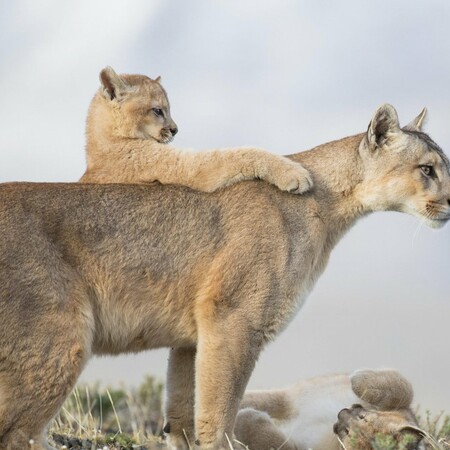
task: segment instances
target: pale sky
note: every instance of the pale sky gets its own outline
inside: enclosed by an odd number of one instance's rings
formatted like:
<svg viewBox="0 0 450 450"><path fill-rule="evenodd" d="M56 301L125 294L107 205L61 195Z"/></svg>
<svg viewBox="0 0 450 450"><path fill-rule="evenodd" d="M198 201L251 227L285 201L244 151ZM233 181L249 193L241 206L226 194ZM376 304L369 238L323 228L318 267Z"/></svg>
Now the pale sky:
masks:
<svg viewBox="0 0 450 450"><path fill-rule="evenodd" d="M258 145L275 153L288 154L365 130L374 110L385 101L396 106L401 122L406 124L426 105L430 111L426 130L449 155L450 137L450 2L446 0L411 1L325 0L229 0L225 2L168 0L79 0L73 3L56 0L0 0L0 124L0 181L76 181L84 171L84 122L89 102L98 86L98 72L108 64L120 73L143 73L152 77L161 76L172 104L172 114L180 129L174 144L198 149L243 145ZM414 218L396 213L378 213L359 222L336 248L326 270L301 311L282 335L263 352L250 382L252 388L280 387L304 377L361 368L395 367L410 379L416 389L416 403L437 412L442 409L450 413L450 227L437 232L427 229ZM164 379L167 350L157 350L138 355L92 360L82 376L83 381L138 383L147 372Z"/></svg>

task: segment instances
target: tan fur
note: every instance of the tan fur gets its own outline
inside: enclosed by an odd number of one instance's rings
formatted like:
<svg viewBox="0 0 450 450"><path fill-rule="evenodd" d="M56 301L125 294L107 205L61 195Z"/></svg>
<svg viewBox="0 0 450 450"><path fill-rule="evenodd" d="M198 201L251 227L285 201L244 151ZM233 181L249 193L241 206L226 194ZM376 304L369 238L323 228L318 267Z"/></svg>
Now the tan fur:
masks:
<svg viewBox="0 0 450 450"><path fill-rule="evenodd" d="M376 405L378 409L388 411L409 408L413 399L413 390L411 384L404 378L394 371L378 371L365 370L354 373L350 379L353 392L357 395L359 399L369 405Z"/></svg>
<svg viewBox="0 0 450 450"><path fill-rule="evenodd" d="M249 446L249 450L268 450L280 448L290 450L341 450L341 445L333 430L337 433L347 450L372 450L371 444L378 434L388 434L398 441L408 432L419 438L417 431L410 431L418 425L411 409L413 393L410 383L395 370L363 370L350 375L333 375L303 380L287 389L268 391L252 391L245 393L236 422L235 429L236 439ZM409 450L422 448L419 439L411 439L415 444ZM353 403L358 403L351 407L343 408Z"/></svg>
<svg viewBox="0 0 450 450"><path fill-rule="evenodd" d="M0 374L0 416L5 415L8 408L8 406L11 401L11 397L9 389L10 382L7 377L3 374Z"/></svg>
<svg viewBox="0 0 450 450"><path fill-rule="evenodd" d="M304 165L314 177L314 190L302 196L290 195L260 181L247 181L207 195L181 186L92 184L48 184L16 183L0 185L0 318L0 373L14 399L0 417L0 449L22 450L29 437L39 441L45 425L55 414L91 354L115 354L159 347L172 347L167 404L170 447L187 450L182 431L198 440L201 450L229 449L226 435L231 436L241 397L261 349L287 326L324 269L333 247L360 217L381 209L415 213L432 226L443 226L450 216L450 175L448 162L437 146L424 135L400 129L394 108L386 105L377 110L368 132L330 143L290 157ZM433 164L433 176L425 174L422 164ZM177 405L183 405L179 416L176 412Z"/></svg>
<svg viewBox="0 0 450 450"><path fill-rule="evenodd" d="M205 152L194 152L175 148L168 145L177 131L177 127L170 114L170 107L166 92L158 80L154 80L142 75L117 75L112 68L105 68L100 75L102 86L92 100L87 120L86 137L87 169L80 181L99 183L137 183L158 181L164 184L180 184L202 191L211 192L242 180L261 179L273 184L280 189L294 193L304 193L312 187L312 177L300 164L281 156L274 155L257 148L238 148Z"/></svg>

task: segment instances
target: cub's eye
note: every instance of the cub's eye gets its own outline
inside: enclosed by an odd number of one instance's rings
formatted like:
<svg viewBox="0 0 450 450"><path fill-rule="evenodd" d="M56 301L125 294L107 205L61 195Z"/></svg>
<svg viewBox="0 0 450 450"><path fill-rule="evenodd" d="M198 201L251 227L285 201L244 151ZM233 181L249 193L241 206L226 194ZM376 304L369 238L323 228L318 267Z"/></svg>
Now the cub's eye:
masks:
<svg viewBox="0 0 450 450"><path fill-rule="evenodd" d="M152 111L156 116L161 117L163 116L163 112L162 109L158 108L152 108Z"/></svg>
<svg viewBox="0 0 450 450"><path fill-rule="evenodd" d="M434 166L426 165L421 165L420 168L423 174L428 177L433 177L435 174L433 167Z"/></svg>

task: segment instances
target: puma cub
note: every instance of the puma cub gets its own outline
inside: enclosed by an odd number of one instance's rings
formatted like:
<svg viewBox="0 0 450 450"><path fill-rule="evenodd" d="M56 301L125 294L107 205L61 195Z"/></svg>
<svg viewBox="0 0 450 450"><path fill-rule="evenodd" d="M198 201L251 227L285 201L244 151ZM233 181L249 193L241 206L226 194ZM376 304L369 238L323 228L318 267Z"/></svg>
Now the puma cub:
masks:
<svg viewBox="0 0 450 450"><path fill-rule="evenodd" d="M243 398L240 411L237 417L235 429L236 438L249 446L250 450L266 450L282 448L284 450L338 450L342 448L338 437L347 450L371 450L373 441L381 434L392 436L393 440L405 446L399 448L411 450L423 449L423 434L417 426L417 421L411 409L413 391L409 382L395 370L362 370L350 375L335 375L319 377L301 381L289 388L280 390L247 392ZM349 408L345 407L354 404Z"/></svg>
<svg viewBox="0 0 450 450"><path fill-rule="evenodd" d="M187 151L168 146L179 129L171 117L168 97L158 78L153 80L143 75L117 75L112 68L108 67L101 71L100 76L101 86L92 101L88 113L86 134L87 138L86 152L87 158L87 169L80 181L100 183L137 183L157 181L163 184L178 184L202 191L211 192L242 180L261 179L275 185L281 190L299 194L308 191L312 186L312 179L308 171L300 164L282 156L274 155L260 149L241 147L232 149L203 152Z"/></svg>

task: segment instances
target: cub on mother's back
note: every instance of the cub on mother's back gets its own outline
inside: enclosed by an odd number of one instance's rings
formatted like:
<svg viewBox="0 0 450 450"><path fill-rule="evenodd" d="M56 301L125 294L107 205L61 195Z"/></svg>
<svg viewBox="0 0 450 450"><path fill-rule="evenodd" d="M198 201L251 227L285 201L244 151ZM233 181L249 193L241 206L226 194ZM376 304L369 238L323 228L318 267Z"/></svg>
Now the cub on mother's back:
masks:
<svg viewBox="0 0 450 450"><path fill-rule="evenodd" d="M197 190L211 192L242 180L261 179L273 184L282 190L294 193L304 193L312 187L312 179L307 171L302 165L282 156L274 155L260 149L242 147L224 150L216 150L205 152L193 152L175 148L168 145L179 130L171 117L169 100L159 78L153 80L143 75L118 75L109 66L100 72L101 87L92 100L87 119L86 142L87 169L80 181L100 183L136 183L158 181L163 184L182 184Z"/></svg>

